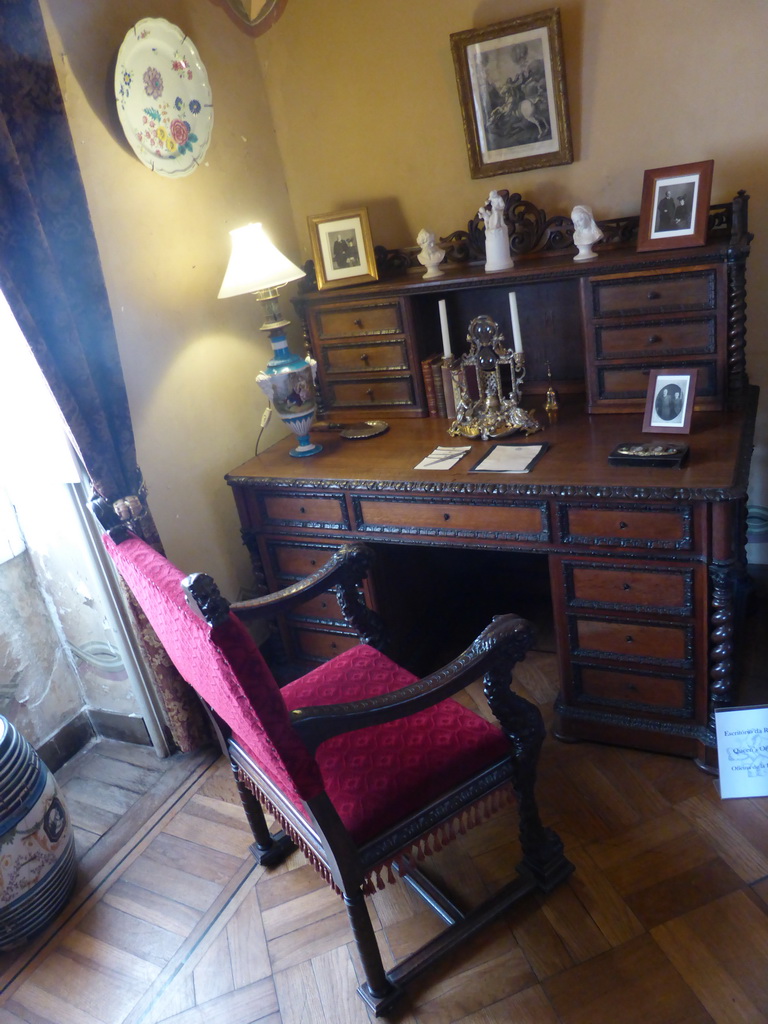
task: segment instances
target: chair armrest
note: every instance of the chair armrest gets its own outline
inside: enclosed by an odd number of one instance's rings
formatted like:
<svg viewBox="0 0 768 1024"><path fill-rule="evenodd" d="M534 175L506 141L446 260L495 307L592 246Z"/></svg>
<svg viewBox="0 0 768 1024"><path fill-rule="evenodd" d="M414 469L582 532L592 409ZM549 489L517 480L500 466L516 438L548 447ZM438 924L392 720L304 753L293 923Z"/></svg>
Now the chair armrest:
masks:
<svg viewBox="0 0 768 1024"><path fill-rule="evenodd" d="M241 619L245 621L284 614L294 607L320 594L334 590L346 622L355 630L362 641L378 648L383 644L383 629L381 621L374 611L367 607L358 590L358 586L366 576L373 563L373 551L363 544L351 544L337 550L326 564L305 579L282 589L255 599L231 604L229 609Z"/></svg>
<svg viewBox="0 0 768 1024"><path fill-rule="evenodd" d="M493 711L501 719L494 706L495 696L509 689L514 665L523 658L533 641L532 629L528 622L512 614L495 617L475 641L461 654L446 666L410 685L380 696L359 701L294 709L291 713L292 722L302 739L313 753L324 740L333 736L410 716L451 696L483 675L485 679L486 694Z"/></svg>

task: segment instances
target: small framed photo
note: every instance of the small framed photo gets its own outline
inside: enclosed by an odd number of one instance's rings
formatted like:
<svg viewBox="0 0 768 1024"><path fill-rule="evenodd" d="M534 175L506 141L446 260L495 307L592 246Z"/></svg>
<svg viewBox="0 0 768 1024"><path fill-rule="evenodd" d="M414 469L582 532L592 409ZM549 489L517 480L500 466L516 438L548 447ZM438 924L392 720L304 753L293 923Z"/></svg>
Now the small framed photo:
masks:
<svg viewBox="0 0 768 1024"><path fill-rule="evenodd" d="M361 209L309 217L308 221L318 289L338 287L350 284L376 281L378 276L367 210Z"/></svg>
<svg viewBox="0 0 768 1024"><path fill-rule="evenodd" d="M480 178L573 162L559 11L554 8L484 28L454 33L450 37L472 178Z"/></svg>
<svg viewBox="0 0 768 1024"><path fill-rule="evenodd" d="M668 433L689 433L690 429L696 386L697 370L671 370L651 369L643 426L643 432Z"/></svg>
<svg viewBox="0 0 768 1024"><path fill-rule="evenodd" d="M706 243L714 160L674 166L645 171L644 177L637 250L644 251L689 247Z"/></svg>

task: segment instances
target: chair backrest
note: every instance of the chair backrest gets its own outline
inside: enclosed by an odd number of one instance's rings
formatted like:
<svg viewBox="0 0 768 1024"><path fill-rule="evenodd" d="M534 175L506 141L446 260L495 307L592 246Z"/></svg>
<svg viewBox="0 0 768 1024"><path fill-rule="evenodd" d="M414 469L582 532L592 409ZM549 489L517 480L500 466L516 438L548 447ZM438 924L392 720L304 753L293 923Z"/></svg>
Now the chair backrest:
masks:
<svg viewBox="0 0 768 1024"><path fill-rule="evenodd" d="M118 544L107 534L103 538L106 549L181 676L244 743L276 786L299 807L323 790L323 784L317 763L293 729L281 692L252 637L233 613L212 628L187 603L181 584L184 574L142 539L132 534Z"/></svg>

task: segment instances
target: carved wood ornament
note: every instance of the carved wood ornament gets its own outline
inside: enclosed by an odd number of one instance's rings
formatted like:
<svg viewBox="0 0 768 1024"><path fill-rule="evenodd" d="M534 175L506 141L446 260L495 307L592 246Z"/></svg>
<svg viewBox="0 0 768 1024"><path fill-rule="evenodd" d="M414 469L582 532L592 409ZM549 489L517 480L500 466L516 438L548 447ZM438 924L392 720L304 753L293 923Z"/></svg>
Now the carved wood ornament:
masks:
<svg viewBox="0 0 768 1024"><path fill-rule="evenodd" d="M542 252L559 252L573 246L573 222L569 216L559 214L551 216L517 193L498 189L504 200L503 218L508 230L510 254L516 257ZM746 232L746 208L748 196L741 190L731 204L716 204L709 208L708 237L730 236L733 246L748 245L752 236ZM476 212L465 229L456 230L439 240L446 252L446 261L457 263L480 262L485 259L485 240L484 223ZM598 221L604 237L597 245L598 250L632 245L636 243L640 216L633 215ZM417 266L418 247L391 249L376 245L375 251L379 272L383 276L405 272L408 268Z"/></svg>
<svg viewBox="0 0 768 1024"><path fill-rule="evenodd" d="M263 34L278 20L287 4L287 0L213 0L218 5L227 8L252 35L257 36Z"/></svg>

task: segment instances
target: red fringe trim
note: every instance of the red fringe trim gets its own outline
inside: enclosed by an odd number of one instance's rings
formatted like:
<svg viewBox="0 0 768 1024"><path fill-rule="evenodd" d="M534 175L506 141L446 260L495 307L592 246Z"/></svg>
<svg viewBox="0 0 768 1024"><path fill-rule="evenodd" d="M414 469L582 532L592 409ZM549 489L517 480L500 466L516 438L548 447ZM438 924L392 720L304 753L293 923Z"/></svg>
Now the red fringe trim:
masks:
<svg viewBox="0 0 768 1024"><path fill-rule="evenodd" d="M458 836L483 823L503 808L515 803L516 799L510 783L506 783L465 808L458 814L425 833L416 841L393 856L370 869L363 884L363 891L367 896L397 881L398 873L405 868L403 862L414 858L421 863L430 855L440 851ZM239 768L238 777L256 797L266 811L272 815L318 873L340 897L343 893L334 880L328 868L317 856L302 837L284 817L248 774Z"/></svg>
<svg viewBox="0 0 768 1024"><path fill-rule="evenodd" d="M464 808L460 813L442 823L420 837L416 842L401 850L395 855L370 870L362 890L368 895L385 888L386 884L393 884L397 879L396 868L398 873L405 870L406 866L403 862L412 859L422 862L429 856L440 851L459 835L464 835L469 830L483 823L504 807L517 802L510 782L502 786Z"/></svg>
<svg viewBox="0 0 768 1024"><path fill-rule="evenodd" d="M303 838L284 817L273 803L260 789L254 781L242 768L238 768L238 779L251 791L261 804L264 810L272 815L292 841L302 852L307 860L326 882L338 895L343 896L342 892L335 882L329 870Z"/></svg>

